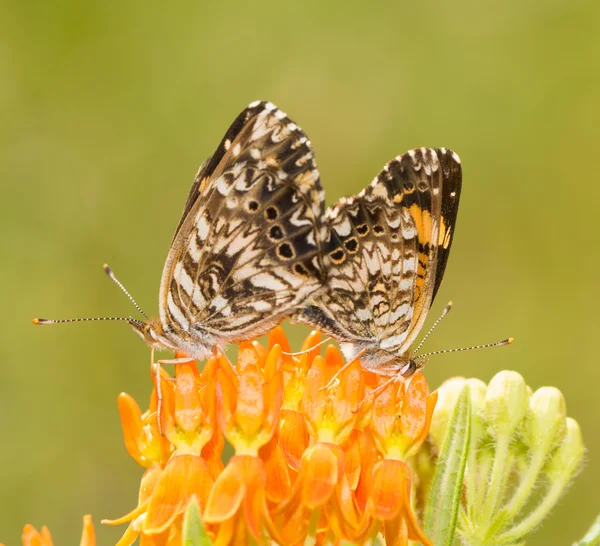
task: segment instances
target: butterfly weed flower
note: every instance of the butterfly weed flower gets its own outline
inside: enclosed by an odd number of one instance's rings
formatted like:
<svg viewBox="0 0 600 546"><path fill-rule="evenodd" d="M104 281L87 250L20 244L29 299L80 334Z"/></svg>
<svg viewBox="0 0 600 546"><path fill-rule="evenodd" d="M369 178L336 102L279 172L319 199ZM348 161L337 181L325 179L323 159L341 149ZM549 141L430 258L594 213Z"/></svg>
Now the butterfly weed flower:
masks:
<svg viewBox="0 0 600 546"><path fill-rule="evenodd" d="M116 520L104 520L105 524L130 523L118 546L132 544L141 534L147 544L161 544L166 540L176 541L179 536L184 511L191 497L195 495L203 507L206 503L214 480L222 468L220 459L223 443L219 436L215 436L216 429L214 380L218 364L216 359L209 359L201 374L193 360L179 365L174 382L161 368L162 411L159 417L157 387L156 383L151 398L150 409L143 414L133 399L124 393L119 396L119 406L126 447L133 458L147 469L142 478L139 494L138 506L128 514ZM160 417L162 423L163 437L157 424Z"/></svg>
<svg viewBox="0 0 600 546"><path fill-rule="evenodd" d="M366 493L364 520L369 523L369 532L373 537L380 527L385 528L385 536L394 540L388 540L388 544L404 544L408 540L417 540L426 545L431 544L421 529L411 508L411 490L412 472L409 464L410 458L418 453L428 433L434 408L437 400L437 392L429 394L427 383L422 373L417 373L407 382L402 381L390 382L373 401L369 428L372 433L374 443L380 458L373 467ZM379 380L386 382L386 377Z"/></svg>
<svg viewBox="0 0 600 546"><path fill-rule="evenodd" d="M435 395L430 395L423 374L416 374L408 384L403 378L390 383L376 398L367 396L379 384L372 374L363 371L358 360L347 367L339 350L329 345L321 356L320 335L314 332L306 339L300 355L291 357L289 344L281 327L271 331L266 348L257 342L242 342L234 368L223 356L214 356L200 372L193 361L176 365L174 379L161 369L162 410L159 416L156 383L148 411L142 412L133 399L124 393L118 397L126 450L145 470L140 486L137 506L127 515L105 523L129 525L117 546L131 545L139 536L144 545L183 544L183 520L191 500L195 497L207 535L217 544L292 544L344 540L358 544L374 541L377 536L388 544L406 545L410 539L428 544L411 507L412 472L409 461L418 451L428 431ZM234 454L225 465L219 461L225 440L234 448Z"/></svg>
<svg viewBox="0 0 600 546"><path fill-rule="evenodd" d="M116 546L128 546L139 540L143 546L179 546L200 543L276 546L307 544L382 544L398 546L443 544L428 523L436 481L447 438L452 436L454 418L467 387L469 394L466 464L451 466L448 471L457 478L455 531L464 544L505 546L521 543L554 506L581 465L584 449L578 424L568 417L561 392L548 386L533 392L517 372L500 372L488 385L477 379L453 378L431 393L422 372L390 380L362 369L360 361L346 363L340 351L330 344L322 351L320 334L313 332L306 338L300 354L293 355L282 328L272 329L266 347L256 341L242 343L234 366L218 351L199 369L195 361L180 361L172 377L160 368L160 384L152 372L154 386L147 411L142 411L133 398L123 393L117 398L127 453L143 468L136 506L127 515L104 523L128 525ZM52 546L50 532L27 526L22 537L24 546ZM81 546L96 545L91 520L86 520ZM228 461L221 461L225 441L235 452Z"/></svg>
<svg viewBox="0 0 600 546"><path fill-rule="evenodd" d="M585 450L578 424L566 415L565 401L560 391L551 387L543 387L533 392L518 373L510 371L499 372L487 385L478 380L457 378L450 379L439 388L439 403L435 410L430 433L436 445L441 446L448 431L449 416L462 388L467 385L471 394L471 433L457 531L465 544L474 545L494 544L499 546L523 543L528 534L537 528L555 505L580 468Z"/></svg>
<svg viewBox="0 0 600 546"><path fill-rule="evenodd" d="M48 528L44 526L38 532L32 525L28 524L24 527L22 534L22 546L55 546L50 532ZM86 514L83 518L83 530L80 542L80 546L96 546L96 541L95 532L91 516ZM2 543L0 546L4 546Z"/></svg>

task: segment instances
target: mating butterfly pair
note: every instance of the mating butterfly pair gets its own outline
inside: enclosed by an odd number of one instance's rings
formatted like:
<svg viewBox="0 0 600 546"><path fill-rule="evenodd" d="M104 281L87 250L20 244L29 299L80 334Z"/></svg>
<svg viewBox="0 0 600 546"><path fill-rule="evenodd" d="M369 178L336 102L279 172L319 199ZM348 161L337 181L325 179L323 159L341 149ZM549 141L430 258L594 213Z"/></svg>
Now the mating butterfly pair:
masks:
<svg viewBox="0 0 600 546"><path fill-rule="evenodd" d="M287 315L320 330L338 340L347 361L359 356L363 367L374 369L389 366L409 376L417 367L408 350L422 327L441 282L453 238L461 187L460 158L451 150L422 148L409 152L390 161L367 188L354 197L342 199L325 212L324 195L311 144L302 130L270 102L258 101L249 105L232 124L213 156L202 165L194 181L164 267L160 289L159 318L144 321L125 319L152 347L169 348L199 359L209 356L214 347L263 335Z"/></svg>

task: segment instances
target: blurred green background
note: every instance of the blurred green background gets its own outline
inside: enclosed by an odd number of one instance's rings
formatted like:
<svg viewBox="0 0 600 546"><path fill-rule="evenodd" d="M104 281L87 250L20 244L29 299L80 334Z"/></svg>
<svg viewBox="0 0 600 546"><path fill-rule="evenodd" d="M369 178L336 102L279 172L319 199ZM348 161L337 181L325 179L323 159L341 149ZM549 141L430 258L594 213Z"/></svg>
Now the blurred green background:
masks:
<svg viewBox="0 0 600 546"><path fill-rule="evenodd" d="M426 346L431 349L463 346L515 336L517 342L509 348L437 357L426 370L433 388L450 375L476 376L486 381L503 368L519 370L533 388L554 384L566 395L569 414L580 422L589 451L584 472L530 544L567 544L582 535L600 507L599 365L598 360L599 243L597 210L600 190L596 165L600 117L600 3L591 1L419 2L234 2L3 2L0 6L0 131L2 332L0 398L0 541L17 546L23 523L50 526L57 545L78 544L82 513L92 513L95 521L124 514L135 505L141 469L128 457L122 442L115 396L125 390L146 405L149 391L149 351L123 323L34 328L31 317L126 316L135 311L100 269L107 260L147 312L155 313L163 261L197 167L213 151L231 121L251 100L268 98L283 109L309 134L315 148L329 202L358 191L394 156L418 145L451 147L461 155L464 169L463 195L452 256L432 316L451 298L456 307ZM101 544L112 544L124 529L97 526Z"/></svg>

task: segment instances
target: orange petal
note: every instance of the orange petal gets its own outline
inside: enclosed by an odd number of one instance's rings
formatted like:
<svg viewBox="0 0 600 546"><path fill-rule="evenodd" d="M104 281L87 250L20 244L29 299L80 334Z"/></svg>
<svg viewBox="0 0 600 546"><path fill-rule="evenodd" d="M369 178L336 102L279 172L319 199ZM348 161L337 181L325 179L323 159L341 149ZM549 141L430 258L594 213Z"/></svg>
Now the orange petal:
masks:
<svg viewBox="0 0 600 546"><path fill-rule="evenodd" d="M141 534L140 537L139 546L167 546L169 530L168 528L166 531L160 534L156 535L157 534L149 535Z"/></svg>
<svg viewBox="0 0 600 546"><path fill-rule="evenodd" d="M371 434L364 433L359 436L360 462L361 460L360 477L355 492L355 498L358 509L363 513L365 510L372 483L373 468L378 461L378 454Z"/></svg>
<svg viewBox="0 0 600 546"><path fill-rule="evenodd" d="M201 452L201 456L206 463L213 480L215 480L225 467L222 461L222 454L224 446L224 439L220 430L215 430L212 437L204 446Z"/></svg>
<svg viewBox="0 0 600 546"><path fill-rule="evenodd" d="M22 542L23 546L53 546L53 542L49 531L47 527L43 526L40 534L31 524L25 524L22 534Z"/></svg>
<svg viewBox="0 0 600 546"><path fill-rule="evenodd" d="M241 375L244 373L246 366L251 365L259 368L262 367L261 364L260 358L251 341L246 341L239 344L239 348L237 362L237 369L239 374Z"/></svg>
<svg viewBox="0 0 600 546"><path fill-rule="evenodd" d="M233 418L233 414L235 409L237 385L237 378L233 375L229 364L220 362L216 375L216 402L217 418L223 434L229 432L235 425Z"/></svg>
<svg viewBox="0 0 600 546"><path fill-rule="evenodd" d="M266 477L262 461L258 457L244 456L242 459L244 479L246 486L246 493L243 504L246 524L253 537L258 540L260 536L261 528L261 522L263 514L268 515L266 508L264 492Z"/></svg>
<svg viewBox="0 0 600 546"><path fill-rule="evenodd" d="M400 516L392 520L388 520L384 522L384 529L386 546L408 546L408 531L406 522Z"/></svg>
<svg viewBox="0 0 600 546"><path fill-rule="evenodd" d="M268 348L269 350L276 344L280 346L283 352L292 352L286 335L284 330L280 325L271 330L268 336Z"/></svg>
<svg viewBox="0 0 600 546"><path fill-rule="evenodd" d="M202 407L200 394L198 390L200 376L195 360L177 365L176 372L175 399L175 419L179 427L185 432L191 432L200 427L203 417Z"/></svg>
<svg viewBox="0 0 600 546"><path fill-rule="evenodd" d="M139 440L143 433L142 422L142 414L138 404L131 396L126 393L121 393L118 397L118 407L123 431L124 441L127 450L134 460L144 467L149 463L142 454L140 449Z"/></svg>
<svg viewBox="0 0 600 546"><path fill-rule="evenodd" d="M260 459L264 462L265 474L265 493L268 500L278 504L288 497L291 493L291 482L286 460L282 449L278 443L275 437L271 441L260 449L259 454Z"/></svg>
<svg viewBox="0 0 600 546"><path fill-rule="evenodd" d="M392 520L399 514L406 496L406 486L410 479L409 469L404 462L397 460L388 460L386 459L376 464L373 471L369 499L367 503L367 510L370 516L376 519L387 520Z"/></svg>
<svg viewBox="0 0 600 546"><path fill-rule="evenodd" d="M281 544L302 544L306 537L310 521L310 511L301 504L297 504L294 508L283 512L282 516L277 519L278 528L282 537Z"/></svg>
<svg viewBox="0 0 600 546"><path fill-rule="evenodd" d="M407 440L407 443L411 443L420 436L425 427L427 416L427 407L428 386L425 377L422 373L417 373L411 379L404 397L400 419L401 429L403 437Z"/></svg>
<svg viewBox="0 0 600 546"><path fill-rule="evenodd" d="M404 393L404 381L392 381L385 389L378 393L373 401L370 412L371 417L370 426L377 449L381 454L386 454L390 446L389 444L393 434L396 445L400 436L400 421L399 416L402 416L403 408L402 404ZM381 383L388 381L386 377L380 377L378 381ZM395 449L398 450L397 444Z"/></svg>
<svg viewBox="0 0 600 546"><path fill-rule="evenodd" d="M251 438L257 435L262 427L265 409L265 402L263 394L263 380L262 373L259 367L252 363L248 363L243 366L243 372L240 377L237 395L237 403L235 413L235 420L242 434L246 438ZM248 356L249 350L244 351ZM250 360L247 355L245 359ZM235 444L233 448L238 448Z"/></svg>
<svg viewBox="0 0 600 546"><path fill-rule="evenodd" d="M326 385L329 379L326 373L326 364L324 359L317 355L313 360L306 379L302 409L304 414L307 419L307 423L311 427L321 419L324 413L327 402L327 392L321 390L322 387ZM311 430L311 434L317 435L316 431Z"/></svg>
<svg viewBox="0 0 600 546"><path fill-rule="evenodd" d="M281 349L278 345L271 349L268 355L265 365L265 382L263 390L265 409L262 426L264 439L268 442L276 430L279 420L279 416L283 395L283 375Z"/></svg>
<svg viewBox="0 0 600 546"><path fill-rule="evenodd" d="M317 443L306 451L302 460L302 469L298 479L302 481L302 504L311 510L313 510L323 505L327 502L334 492L339 479L338 464L338 459L330 447L331 446L321 443Z"/></svg>
<svg viewBox="0 0 600 546"><path fill-rule="evenodd" d="M280 425L278 442L282 449L288 463L294 470L299 471L301 464L301 458L309 443L309 436L304 417L302 413L296 411L285 409L281 409Z"/></svg>
<svg viewBox="0 0 600 546"><path fill-rule="evenodd" d="M95 532L91 516L86 514L83 518L83 530L81 539L80 546L96 546L96 541Z"/></svg>
<svg viewBox="0 0 600 546"><path fill-rule="evenodd" d="M261 366L264 366L264 363L266 359L268 352L268 350L261 344L257 341L252 341L252 345L257 355L258 355Z"/></svg>
<svg viewBox="0 0 600 546"><path fill-rule="evenodd" d="M361 468L360 436L364 434L354 429L345 445L346 447L344 451L345 471L348 481L351 490L356 490L358 484Z"/></svg>
<svg viewBox="0 0 600 546"><path fill-rule="evenodd" d="M208 523L221 523L232 518L238 510L246 493L246 487L244 481L244 474L240 456L235 456L230 459L228 464L215 482L210 493L203 516L204 521Z"/></svg>
<svg viewBox="0 0 600 546"><path fill-rule="evenodd" d="M406 458L415 455L421 447L429 432L430 427L433 414L438 398L438 392L434 391L427 397L426 410L426 419L419 435L414 440L409 449L407 449Z"/></svg>
<svg viewBox="0 0 600 546"><path fill-rule="evenodd" d="M316 347L321 341L321 336L319 332L315 330L310 333L305 339L300 352L307 351L315 346L314 350L308 352L301 355L300 360L300 367L305 370L308 370L311 366L315 357L320 354L320 346Z"/></svg>
<svg viewBox="0 0 600 546"><path fill-rule="evenodd" d="M116 544L115 546L131 546L137 539L140 535L139 531L134 529L133 523L130 523L125 532ZM105 521L101 522L105 524Z"/></svg>
<svg viewBox="0 0 600 546"><path fill-rule="evenodd" d="M103 524L114 525L119 525L134 520L146 511L147 506L157 481L163 471L160 467L154 467L147 470L142 477L138 498L138 506L131 511L120 518L112 520L104 519L100 522Z"/></svg>
<svg viewBox="0 0 600 546"><path fill-rule="evenodd" d="M165 531L184 510L192 495L196 494L201 510L204 506L213 482L205 462L199 456L189 455L177 455L172 457L157 481L149 503L143 530L143 534L159 534Z"/></svg>

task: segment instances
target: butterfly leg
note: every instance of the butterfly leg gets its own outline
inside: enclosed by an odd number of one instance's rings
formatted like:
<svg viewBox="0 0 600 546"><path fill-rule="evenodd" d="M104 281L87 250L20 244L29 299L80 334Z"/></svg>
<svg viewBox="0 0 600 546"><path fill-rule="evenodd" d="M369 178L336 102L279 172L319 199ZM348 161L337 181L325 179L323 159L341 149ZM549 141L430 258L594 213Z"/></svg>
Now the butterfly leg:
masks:
<svg viewBox="0 0 600 546"><path fill-rule="evenodd" d="M163 400L161 384L161 366L167 364L172 364L174 365L192 361L190 360L194 360L188 357L172 359L160 360L154 363L154 350L152 350L152 370L155 374L155 380L157 399L157 421L159 433L164 437L164 432L162 428L162 410Z"/></svg>
<svg viewBox="0 0 600 546"><path fill-rule="evenodd" d="M391 383L400 378L404 377L401 372L401 369L395 368L385 368L377 369L376 368L367 370L373 373L385 377L390 378L382 384L371 391L367 394L361 402L361 406L365 401L366 399L372 396L376 397L379 393L386 389Z"/></svg>
<svg viewBox="0 0 600 546"><path fill-rule="evenodd" d="M362 355L364 355L367 349L365 348L358 353L354 358L345 364L337 371L326 385L320 389L321 391L329 389L337 380L339 376L358 360L359 360Z"/></svg>
<svg viewBox="0 0 600 546"><path fill-rule="evenodd" d="M282 355L291 356L298 356L309 353L315 349L316 348L328 342L333 339L332 337L328 337L316 344L302 351L296 352L288 352L282 351Z"/></svg>

